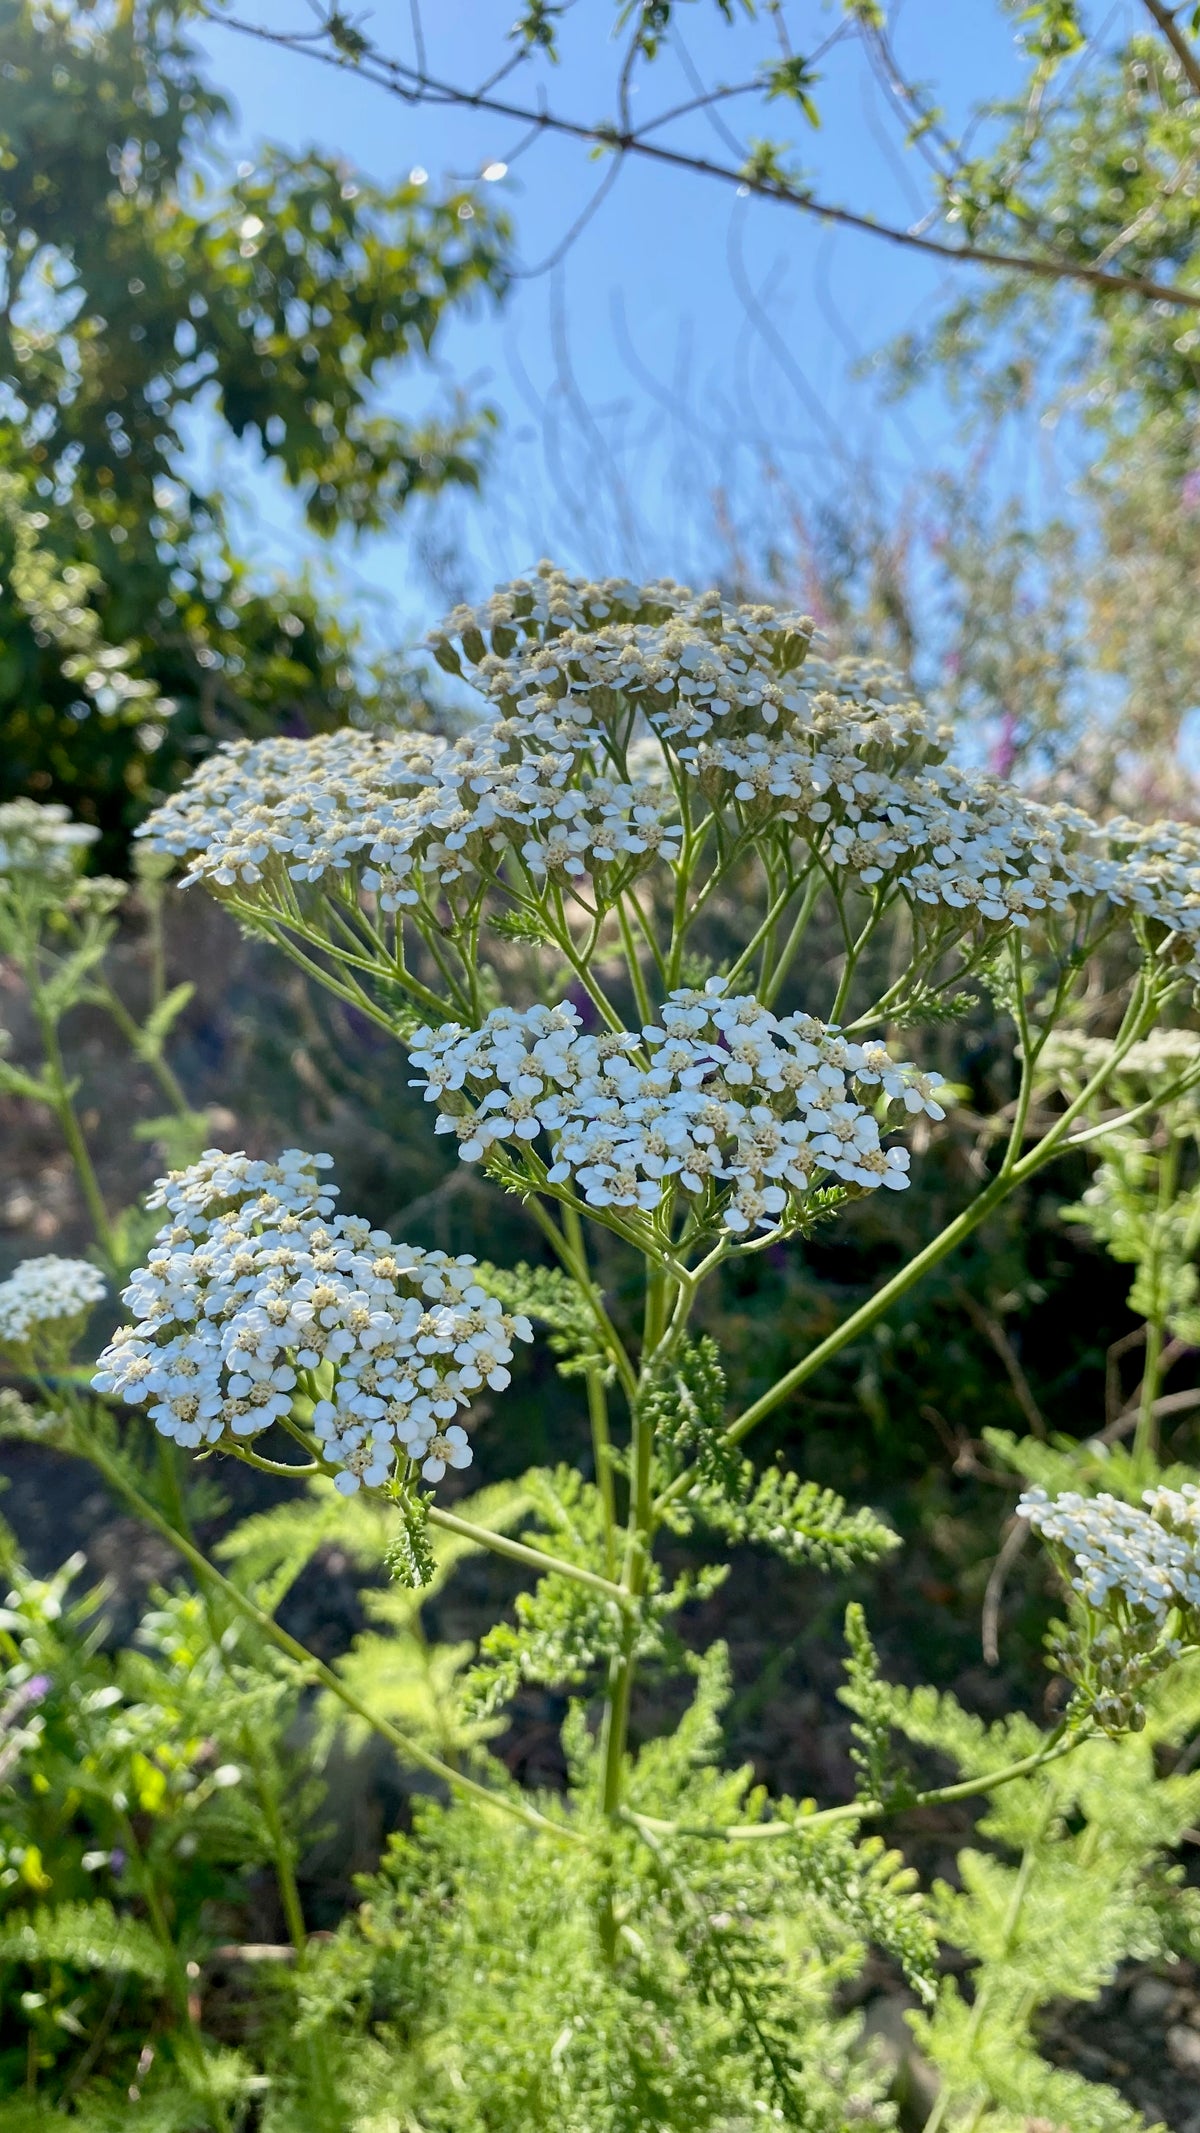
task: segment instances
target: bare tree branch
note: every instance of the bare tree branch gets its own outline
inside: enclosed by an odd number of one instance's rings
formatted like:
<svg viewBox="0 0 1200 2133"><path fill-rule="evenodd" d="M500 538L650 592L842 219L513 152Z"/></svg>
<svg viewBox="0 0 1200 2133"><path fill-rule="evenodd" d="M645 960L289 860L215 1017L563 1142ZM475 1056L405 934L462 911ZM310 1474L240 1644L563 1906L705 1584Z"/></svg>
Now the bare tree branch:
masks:
<svg viewBox="0 0 1200 2133"><path fill-rule="evenodd" d="M1186 77L1196 91L1200 94L1200 55L1188 40L1178 23L1176 10L1161 4L1161 0L1143 0L1146 9L1178 58Z"/></svg>
<svg viewBox="0 0 1200 2133"><path fill-rule="evenodd" d="M223 12L208 17L213 23L275 47L308 56L337 69L352 69L367 81L408 102L473 109L529 127L533 131L566 137L707 178L814 217L944 261L969 263L1050 282L1073 282L1083 287L1186 309L1200 309L1200 289L1119 273L1089 263L960 243L946 243L920 232L893 226L838 204L818 199L811 191L778 174L725 164L648 139L646 133L609 123L587 123L547 109L540 110L439 79L376 51L356 29L350 49L346 48L346 24L336 15L326 20L326 46L289 32L278 32ZM1144 3L1164 18L1164 34L1170 17L1151 0Z"/></svg>

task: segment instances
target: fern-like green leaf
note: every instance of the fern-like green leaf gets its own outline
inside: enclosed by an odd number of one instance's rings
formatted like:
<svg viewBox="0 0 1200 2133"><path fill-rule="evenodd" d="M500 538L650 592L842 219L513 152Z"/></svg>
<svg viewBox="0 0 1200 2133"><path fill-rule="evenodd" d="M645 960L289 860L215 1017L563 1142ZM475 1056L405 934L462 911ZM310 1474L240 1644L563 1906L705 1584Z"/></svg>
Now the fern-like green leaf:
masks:
<svg viewBox="0 0 1200 2133"><path fill-rule="evenodd" d="M163 1951L150 1929L138 1920L117 1913L109 1902L100 1901L42 1906L30 1913L10 1913L0 1924L0 1961L21 1963L30 1966L58 1962L85 1971L129 1971L153 1984L163 1984L167 1975Z"/></svg>

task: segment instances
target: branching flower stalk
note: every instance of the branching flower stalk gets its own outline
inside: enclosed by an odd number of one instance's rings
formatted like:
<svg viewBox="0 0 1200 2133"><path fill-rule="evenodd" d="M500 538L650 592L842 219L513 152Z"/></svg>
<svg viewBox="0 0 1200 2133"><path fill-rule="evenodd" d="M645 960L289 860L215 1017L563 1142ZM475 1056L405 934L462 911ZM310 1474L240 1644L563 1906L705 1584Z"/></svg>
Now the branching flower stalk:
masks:
<svg viewBox="0 0 1200 2133"><path fill-rule="evenodd" d="M224 748L146 826L146 842L400 1043L434 1131L526 1208L555 1265L509 1270L407 1244L336 1208L328 1157L289 1149L270 1163L212 1149L161 1181L148 1200L162 1227L124 1294L132 1317L99 1358L95 1391L139 1409L174 1446L389 1505L415 1586L437 1538L490 1548L536 1581L482 1648L473 1691L491 1714L526 1680L591 1697L587 1786L547 1810L430 1752L318 1662L150 1500L104 1415L57 1393L42 1347L65 1353L72 1282L48 1276L47 1333L25 1338L20 1367L39 1366L81 1449L221 1601L451 1794L603 1860L600 1936L614 1967L626 1945L613 1891L634 1835L676 1882L694 1838L749 1854L885 1818L899 1804L934 1804L1035 1779L1084 1743L1136 1725L1144 1683L1195 1645L1194 1506L1160 1491L1128 1528L1101 1504L1095 1560L1120 1568L1103 1588L1062 1558L1079 1619L1061 1659L1073 1693L1060 1724L932 1792L891 1787L880 1733L857 1799L825 1809L660 1813L632 1735L639 1670L663 1658L671 1615L720 1577L726 1542L746 1541L832 1569L875 1560L895 1539L873 1514L744 1454L754 1432L1063 1151L1126 1146L1151 1106L1187 1105L1200 1080L1196 1039L1173 1032L1200 973L1200 832L1186 825L1099 824L956 766L923 709L878 666L824 659L809 621L671 585L582 584L544 566L434 635L434 656L479 692L479 715L457 738L353 732ZM791 1246L880 1188L898 1195L955 1098L919 1058L920 1031L969 1003L968 982L988 990L1013 1027L1013 1095L983 1134L991 1170L944 1227L756 1398L733 1412L704 1313L724 1270L769 1249ZM486 1387L500 1421L515 1351L539 1330L586 1389L592 1471L540 1479L536 1527L516 1536L434 1500L447 1471L473 1464L476 1396ZM747 2033L785 2118L794 2111L775 2032L747 2006ZM667 1584L661 1541L698 1530L714 1539L711 1566ZM598 1278L615 1256L640 1284L640 1325ZM1053 1549L1076 1527L1032 1495L1026 1513ZM1160 1247L1179 1179L1157 1180ZM1148 1093L1142 1063L1155 1043L1172 1053ZM1122 1006L1091 1029L1097 999Z"/></svg>
<svg viewBox="0 0 1200 2133"><path fill-rule="evenodd" d="M672 585L578 584L545 567L475 612L461 609L432 641L437 659L479 688L485 708L460 740L355 734L227 748L148 824L148 841L408 1046L417 1078L462 1156L524 1199L590 1314L628 1413L627 1449L614 1459L599 1370L588 1376L603 1553L587 1575L613 1593L614 1627L602 1724L602 1811L612 1819L626 1806L629 1710L662 1522L705 1488L715 1451L725 1457L1057 1154L1111 1087L1127 1055L1185 993L1199 966L1200 910L1190 883L1195 832L1090 822L954 768L926 714L879 668L822 660L808 618L726 606ZM945 1116L937 1082L865 1036L975 976L996 988L1015 1020L1021 1071L1003 1155L977 1196L850 1316L708 1442L672 1463L655 1440L647 1398L688 1342L696 1301L723 1263L807 1232L814 1214L907 1179L908 1151L882 1136L916 1115ZM1115 954L1132 973L1124 1016L1102 1059L1027 1144L1030 1118L1047 1094L1041 1055L1053 1028L1081 1014L1088 965ZM352 1478L409 1488L421 1451L371 1415L340 1378L330 1420L309 1447ZM583 1238L597 1223L642 1256L645 1306L636 1363L591 1281ZM526 1006L503 1006L512 940L537 948L546 992ZM685 984L716 920L736 908L742 940L720 975ZM908 928L908 968L878 990L877 945L895 923ZM254 1457L216 1404L201 1436ZM581 1583L579 1568L526 1545L527 1564ZM593 1023L553 993L558 958ZM313 1413L330 1407L331 1384L312 1383ZM618 1540L617 1466L624 1472L625 1532ZM452 1021L416 1025L444 1002ZM287 1408L286 1384L263 1413Z"/></svg>

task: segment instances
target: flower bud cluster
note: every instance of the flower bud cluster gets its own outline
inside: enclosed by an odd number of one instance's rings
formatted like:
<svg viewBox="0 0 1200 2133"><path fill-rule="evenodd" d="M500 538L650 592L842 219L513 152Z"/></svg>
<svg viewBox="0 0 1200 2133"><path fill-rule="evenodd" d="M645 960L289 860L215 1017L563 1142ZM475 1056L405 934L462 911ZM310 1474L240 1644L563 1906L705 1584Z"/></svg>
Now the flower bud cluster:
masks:
<svg viewBox="0 0 1200 2133"><path fill-rule="evenodd" d="M105 1294L106 1282L96 1268L84 1261L50 1255L22 1262L11 1277L0 1284L0 1347L22 1352L43 1342L59 1348L67 1346L93 1306Z"/></svg>
<svg viewBox="0 0 1200 2133"><path fill-rule="evenodd" d="M1069 1491L1051 1499L1038 1487L1024 1493L1016 1510L1045 1540L1062 1551L1071 1561L1070 1583L1094 1609L1103 1610L1114 1595L1161 1627L1172 1608L1200 1610L1200 1487L1187 1483L1177 1490L1162 1487L1144 1492L1145 1510L1104 1492L1090 1499Z"/></svg>
<svg viewBox="0 0 1200 2133"><path fill-rule="evenodd" d="M161 1181L150 1201L169 1215L123 1297L135 1315L99 1357L94 1386L148 1408L159 1433L189 1447L249 1439L299 1409L343 1493L388 1482L399 1460L417 1463L428 1482L472 1461L466 1431L453 1419L484 1384L498 1391L508 1385L513 1340L532 1338L528 1319L508 1314L477 1285L473 1261L403 1245L357 1218L331 1214L336 1189L319 1177L332 1159L289 1149L273 1164L211 1149L192 1167Z"/></svg>
<svg viewBox="0 0 1200 2133"><path fill-rule="evenodd" d="M534 578L503 589L479 610L458 609L431 642L440 663L473 680L489 707L480 724L452 743L421 734L343 732L309 740L236 743L214 756L141 829L155 850L189 861L187 879L257 897L277 882L334 884L348 877L386 912L403 911L514 862L535 885L590 879L603 902L654 859L673 864L682 849L676 792L687 786L693 826L709 807L734 839L772 834L787 842L797 872L817 853L828 870L869 891L881 884L907 899L919 923L953 932L1025 926L1075 907L1111 903L1180 937L1182 958L1200 973L1200 833L1173 823L1149 831L1125 821L1099 827L1074 809L1041 807L995 779L968 773L945 761L947 735L882 667L862 661L829 662L813 650L811 621L672 585L574 581L544 564Z"/></svg>
<svg viewBox="0 0 1200 2133"><path fill-rule="evenodd" d="M591 1206L652 1214L679 1188L735 1236L783 1225L812 1186L835 1181L864 1190L907 1185L908 1151L882 1148L877 1109L886 1124L918 1112L942 1119L941 1085L910 1065L894 1062L882 1045L852 1043L817 1019L798 1014L777 1017L751 996L727 996L724 979L711 979L702 991L678 989L667 996L658 1022L636 1032L586 1033L573 1006L494 1010L474 1033L454 1023L416 1033L411 1056L427 1098L443 1107L436 1131L457 1135L461 1159L477 1162L502 1144L549 1140L551 1183L572 1183Z"/></svg>

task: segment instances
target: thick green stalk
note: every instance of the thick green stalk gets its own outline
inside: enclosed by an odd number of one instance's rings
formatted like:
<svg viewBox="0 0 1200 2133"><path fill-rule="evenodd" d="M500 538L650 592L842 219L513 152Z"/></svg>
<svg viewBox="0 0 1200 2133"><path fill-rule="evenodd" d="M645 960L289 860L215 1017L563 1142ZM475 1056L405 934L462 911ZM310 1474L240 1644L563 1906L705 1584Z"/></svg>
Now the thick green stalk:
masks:
<svg viewBox="0 0 1200 2133"><path fill-rule="evenodd" d="M622 1586L635 1603L643 1597L648 1573L653 1526L653 1507L651 1494L652 1434L638 1398L632 1406L630 1459L631 1469L630 1503ZM628 1622L621 1652L611 1663L602 1732L602 1810L614 1819L621 1807L624 1764L635 1663L636 1621ZM654 1355L662 1335L667 1303L666 1279L657 1265L647 1263L642 1372L638 1391L645 1389L647 1360Z"/></svg>
<svg viewBox="0 0 1200 2133"><path fill-rule="evenodd" d="M1162 1231L1169 1220L1178 1185L1181 1142L1167 1123L1167 1144L1159 1163L1157 1203L1151 1230L1152 1241L1149 1288L1156 1308L1147 1322L1144 1366L1132 1453L1134 1468L1148 1480L1158 1447L1157 1402L1161 1387L1166 1325L1162 1301L1162 1289L1165 1270Z"/></svg>
<svg viewBox="0 0 1200 2133"><path fill-rule="evenodd" d="M616 1513L607 1399L603 1371L593 1367L586 1370L586 1384L596 1484L601 1500L604 1523L606 1575L613 1581L617 1575L616 1532ZM582 1223L577 1211L569 1206L563 1206L563 1233L574 1256L586 1292L590 1293L592 1284Z"/></svg>

